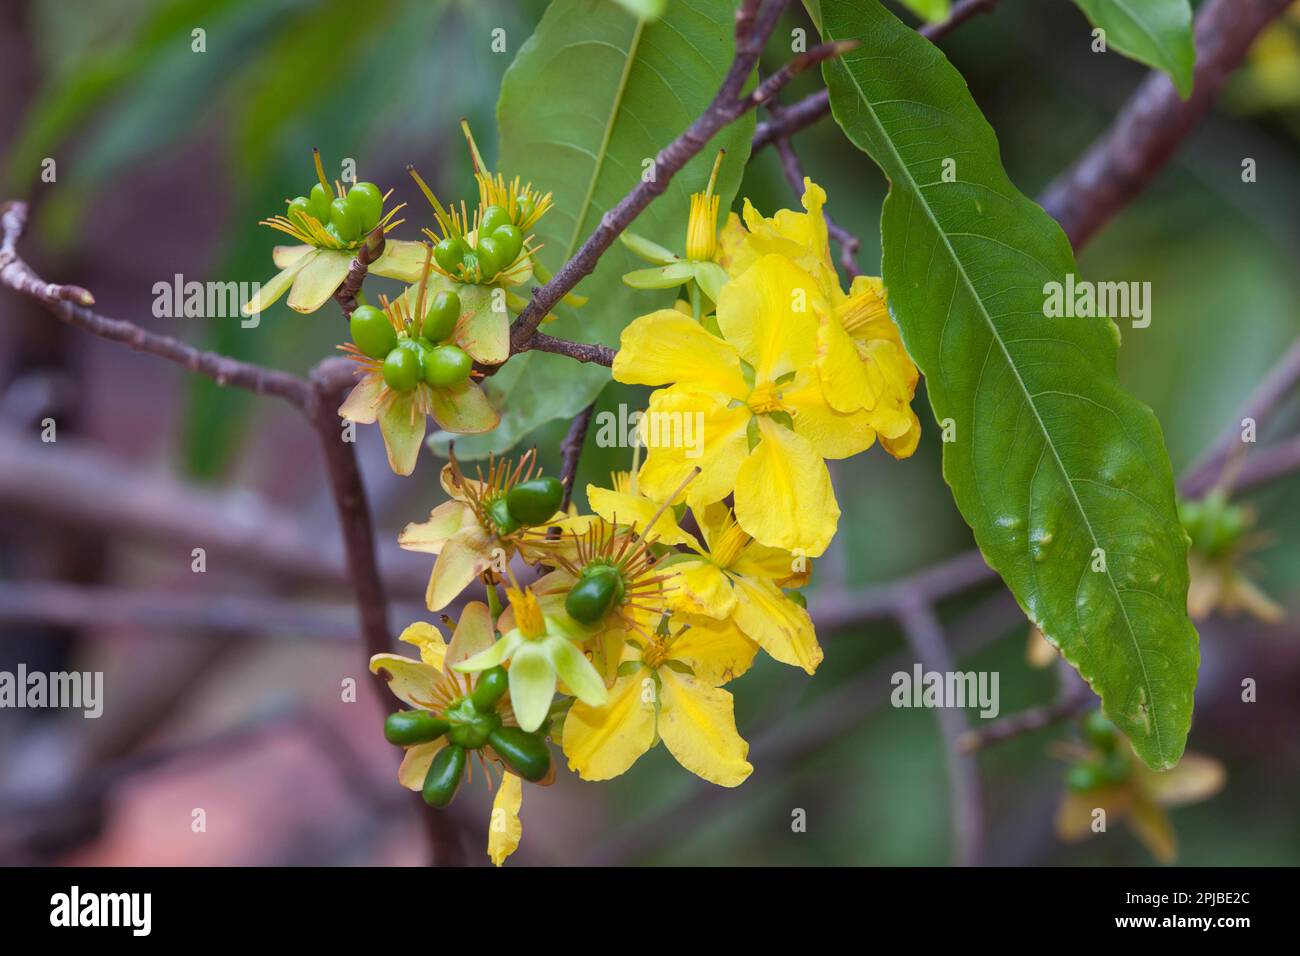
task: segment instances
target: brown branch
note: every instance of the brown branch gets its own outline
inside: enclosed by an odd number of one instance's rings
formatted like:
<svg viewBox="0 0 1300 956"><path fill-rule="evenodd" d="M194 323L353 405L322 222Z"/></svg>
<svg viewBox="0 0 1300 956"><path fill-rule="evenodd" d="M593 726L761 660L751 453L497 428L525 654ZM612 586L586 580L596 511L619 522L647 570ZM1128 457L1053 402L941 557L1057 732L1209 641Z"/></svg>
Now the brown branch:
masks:
<svg viewBox="0 0 1300 956"><path fill-rule="evenodd" d="M542 321L577 284L594 270L600 258L616 239L654 199L665 192L673 176L701 151L720 130L771 96L795 73L839 51L835 45L809 51L747 95L742 91L758 62L760 52L785 7L787 0L746 0L737 12L735 56L720 88L709 106L689 127L655 157L652 177L644 180L602 216L601 221L579 249L543 287L533 289L532 298L511 327L511 354L524 351Z"/></svg>
<svg viewBox="0 0 1300 956"><path fill-rule="evenodd" d="M780 112L781 116L775 116L757 125L751 146L751 154L806 128L830 113L828 90L820 89ZM998 0L959 0L953 6L948 18L938 23L924 25L917 30L920 34L933 42L938 40L957 27L979 14L991 11L996 8Z"/></svg>
<svg viewBox="0 0 1300 956"><path fill-rule="evenodd" d="M333 297L340 307L345 319L349 319L357 306L356 297L360 291L368 272L368 267L383 254L385 247L385 235L382 227L376 227L367 237L365 243L361 246L352 262L343 282L335 292Z"/></svg>
<svg viewBox="0 0 1300 956"><path fill-rule="evenodd" d="M592 402L574 420L561 444L562 466L562 479L564 486L562 509L566 511L570 505L579 461L596 405Z"/></svg>
<svg viewBox="0 0 1300 956"><path fill-rule="evenodd" d="M846 229L835 223L829 212L823 209L823 214L829 234L836 240L841 249L840 264L850 279L862 275L862 271L855 260L861 244L859 239ZM803 194L805 173L788 135L777 138L775 144L780 158L783 171L796 197L801 198ZM774 102L769 104L769 114L778 118L782 113L781 108Z"/></svg>
<svg viewBox="0 0 1300 956"><path fill-rule="evenodd" d="M616 350L600 344L578 342L556 338L540 332L536 332L516 351L540 351L563 355L578 361L611 367L616 354Z"/></svg>
<svg viewBox="0 0 1300 956"><path fill-rule="evenodd" d="M5 204L0 220L3 230L0 246L0 284L39 301L61 320L99 337L124 344L135 350L161 357L188 370L212 378L218 385L240 387L259 394L276 396L303 410L307 401L307 383L295 376L192 347L175 338L150 332L131 322L110 318L92 311L83 304L94 302L90 294L76 287L50 284L40 279L18 255L16 246L25 228L28 210L26 202L11 201Z"/></svg>
<svg viewBox="0 0 1300 956"><path fill-rule="evenodd" d="M1300 339L1297 339L1263 378L1244 404L1235 421L1226 428L1207 452L1198 460L1183 481L1184 492L1191 497L1198 497L1209 491L1223 476L1227 464L1246 447L1241 440L1241 421L1250 417L1257 426L1300 384Z"/></svg>
<svg viewBox="0 0 1300 956"><path fill-rule="evenodd" d="M1194 91L1188 100L1182 102L1168 76L1154 71L1148 75L1109 128L1072 167L1049 186L1039 203L1060 223L1076 249L1082 247L1092 235L1135 198L1163 168L1210 107L1230 73L1240 64L1259 33L1290 5L1291 0L1209 0L1200 9L1195 22L1197 56Z"/></svg>
<svg viewBox="0 0 1300 956"><path fill-rule="evenodd" d="M979 864L982 853L983 814L977 765L974 759L959 748L958 743L966 732L968 722L962 711L952 706L940 706L937 711L947 764L953 837L953 863L958 866L974 866ZM946 674L954 671L954 664L938 620L930 604L917 600L909 600L902 605L900 619L908 643L917 661L928 671Z"/></svg>
<svg viewBox="0 0 1300 956"><path fill-rule="evenodd" d="M1097 699L1083 682L1071 670L1067 677L1072 679L1066 685L1058 699L1046 705L1014 714L983 728L969 731L957 739L956 746L961 753L972 754L984 749L1069 720L1096 706Z"/></svg>

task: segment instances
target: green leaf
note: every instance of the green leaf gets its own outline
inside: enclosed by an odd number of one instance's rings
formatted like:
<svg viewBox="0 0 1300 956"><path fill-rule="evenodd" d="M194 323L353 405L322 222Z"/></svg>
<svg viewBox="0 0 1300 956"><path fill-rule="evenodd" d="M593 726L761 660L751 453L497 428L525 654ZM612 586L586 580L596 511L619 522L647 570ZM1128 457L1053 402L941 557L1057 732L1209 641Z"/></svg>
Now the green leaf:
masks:
<svg viewBox="0 0 1300 956"><path fill-rule="evenodd" d="M1186 542L1176 512L1172 474L1159 425L1151 410L1121 389L1115 369L1119 329L1106 318L1046 318L1046 284L1063 282L1077 270L1068 241L1056 223L1012 185L1001 166L996 138L957 72L938 49L885 11L875 0L859 4L827 3L822 8L826 40L859 39L863 46L824 66L833 114L850 139L879 164L892 184L882 215L883 274L890 304L909 351L924 374L935 417L956 429L944 452L944 474L985 558L1002 576L1029 617L1101 696L1105 714L1129 736L1138 754L1153 768L1172 767L1183 751L1191 715L1198 660L1197 635L1186 614L1187 582Z"/></svg>
<svg viewBox="0 0 1300 956"><path fill-rule="evenodd" d="M733 57L734 5L728 0L673 0L662 19L653 23L635 20L615 4L573 0L555 0L505 75L498 107L501 147L498 169L510 179L516 175L553 194L555 205L536 229L544 265L554 273L579 248L606 212L639 183L645 164L695 120L713 98ZM457 454L468 458L503 451L548 420L572 417L595 398L610 377L608 369L545 353L531 352L514 357L488 381L489 396L502 410L502 423L495 432L473 439L456 439ZM622 276L643 264L618 242L602 256L596 269L576 290L590 299L580 310L561 306L556 321L541 327L547 334L617 346L620 330L635 317L672 304L672 293L635 290L623 285ZM667 190L635 221L634 232L671 250L683 251L690 193L704 190L717 148L728 150L717 184L723 210L729 208L747 158L754 123L752 113L723 131L671 181Z"/></svg>
<svg viewBox="0 0 1300 956"><path fill-rule="evenodd" d="M929 23L942 21L947 18L950 12L950 0L897 0L900 4Z"/></svg>
<svg viewBox="0 0 1300 956"><path fill-rule="evenodd" d="M1107 45L1138 61L1168 74L1174 82L1181 97L1185 99L1192 93L1195 53L1191 8L1188 0L1074 0L1095 28L1104 30Z"/></svg>

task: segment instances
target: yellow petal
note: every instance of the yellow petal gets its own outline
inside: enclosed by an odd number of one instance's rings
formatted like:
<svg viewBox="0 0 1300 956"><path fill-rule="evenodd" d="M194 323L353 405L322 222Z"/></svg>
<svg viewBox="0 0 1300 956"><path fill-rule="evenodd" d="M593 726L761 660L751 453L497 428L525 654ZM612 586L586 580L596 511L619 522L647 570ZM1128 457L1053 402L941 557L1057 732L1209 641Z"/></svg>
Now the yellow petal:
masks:
<svg viewBox="0 0 1300 956"><path fill-rule="evenodd" d="M430 406L432 415L441 429L458 434L479 434L496 428L500 420L500 415L487 396L486 392L475 382L467 380L458 386L430 389Z"/></svg>
<svg viewBox="0 0 1300 956"><path fill-rule="evenodd" d="M770 255L760 259L747 271L727 284L721 292L716 314L718 325L724 337L754 369L756 383L771 382L785 374L812 366L816 356L818 317L828 312L829 306L813 278L782 256Z"/></svg>
<svg viewBox="0 0 1300 956"><path fill-rule="evenodd" d="M909 408L907 410L909 421L908 430L898 437L881 436L881 445L890 455L897 459L903 459L911 456L918 447L921 433L921 425L916 413Z"/></svg>
<svg viewBox="0 0 1300 956"><path fill-rule="evenodd" d="M397 397L380 409L379 422L390 467L395 474L406 476L411 474L415 467L426 429L426 415L415 406L413 394Z"/></svg>
<svg viewBox="0 0 1300 956"><path fill-rule="evenodd" d="M710 561L702 559L688 559L675 562L664 570L671 576L665 584L674 609L687 613L702 615L720 620L730 616L736 605L736 599L726 575Z"/></svg>
<svg viewBox="0 0 1300 956"><path fill-rule="evenodd" d="M304 244L291 246L277 246L273 248L272 258L276 268L285 269L300 263L305 256L314 251L315 247Z"/></svg>
<svg viewBox="0 0 1300 956"><path fill-rule="evenodd" d="M732 621L717 621L706 618L691 618L690 622L692 626L671 643L670 658L690 666L697 681L714 687L725 684L747 672L756 657L758 646L741 632Z"/></svg>
<svg viewBox="0 0 1300 956"><path fill-rule="evenodd" d="M737 600L734 617L739 628L777 661L803 668L808 674L813 674L823 658L823 652L818 643L811 618L807 611L788 598L771 581L731 575Z"/></svg>
<svg viewBox="0 0 1300 956"><path fill-rule="evenodd" d="M475 655L491 646L495 640L495 630L491 613L487 605L482 602L476 601L466 605L456 625L452 641L447 650L444 671L449 671L457 664Z"/></svg>
<svg viewBox="0 0 1300 956"><path fill-rule="evenodd" d="M866 450L874 443L876 432L871 425L871 413L861 409L851 413L838 412L826 402L820 383L812 376L797 376L793 384L782 392L782 403L792 411L795 432L808 440L820 456L831 459L847 458Z"/></svg>
<svg viewBox="0 0 1300 956"><path fill-rule="evenodd" d="M306 263L294 280L288 299L289 306L296 311L310 314L320 308L335 292L346 276L353 258L351 253L332 250L320 250L316 256Z"/></svg>
<svg viewBox="0 0 1300 956"><path fill-rule="evenodd" d="M1185 753L1178 764L1169 770L1161 772L1149 771L1144 766L1137 769L1142 790L1163 807L1178 806L1203 801L1218 793L1226 782L1226 770L1218 760L1201 754Z"/></svg>
<svg viewBox="0 0 1300 956"><path fill-rule="evenodd" d="M661 504L643 495L634 495L598 487L589 483L587 487L588 502L593 511L607 521L623 525L635 525L642 537L655 537L661 545L690 545L696 541L693 537L679 527L671 508L661 508ZM653 526L649 527L649 523L656 513L660 513Z"/></svg>
<svg viewBox="0 0 1300 956"><path fill-rule="evenodd" d="M411 644L419 649L421 661L439 671L443 670L447 651L447 645L440 632L434 625L427 622L415 622L407 627L399 637L400 641Z"/></svg>
<svg viewBox="0 0 1300 956"><path fill-rule="evenodd" d="M434 688L440 672L426 663L393 653L385 653L371 656L370 671L378 675L381 669L389 675L388 686L394 696L411 706L428 710L434 707Z"/></svg>
<svg viewBox="0 0 1300 956"><path fill-rule="evenodd" d="M384 251L380 258L369 266L369 272L408 283L417 283L423 271L426 252L426 246L421 242L394 239L390 237L385 240Z"/></svg>
<svg viewBox="0 0 1300 956"><path fill-rule="evenodd" d="M476 522L475 514L471 506L460 501L452 500L444 502L431 511L429 519L423 522L408 523L398 537L399 546L406 550L438 555L447 540L463 528Z"/></svg>
<svg viewBox="0 0 1300 956"><path fill-rule="evenodd" d="M421 790L434 756L448 743L446 735L442 737L407 748L398 771L398 780L400 785L408 789L417 791Z"/></svg>
<svg viewBox="0 0 1300 956"><path fill-rule="evenodd" d="M682 766L703 779L721 786L736 787L749 776L753 768L747 761L748 743L739 735L735 723L732 696L726 691L665 667L658 671L661 683L661 706L657 730L668 749Z"/></svg>
<svg viewBox="0 0 1300 956"><path fill-rule="evenodd" d="M873 406L874 400L866 369L859 355L858 348L835 316L827 311L818 316L816 371L827 401L837 411L848 413Z"/></svg>
<svg viewBox="0 0 1300 956"><path fill-rule="evenodd" d="M807 440L763 415L758 418L761 441L741 465L736 477L735 512L737 521L746 532L763 544L786 549L802 556L815 557L822 554L833 538L840 513L825 463Z"/></svg>
<svg viewBox="0 0 1300 956"><path fill-rule="evenodd" d="M1177 856L1177 840L1173 825L1166 811L1153 800L1141 793L1133 793L1130 807L1125 819L1129 828L1138 839L1160 863L1173 863Z"/></svg>
<svg viewBox="0 0 1300 956"><path fill-rule="evenodd" d="M742 399L748 392L741 370L735 347L704 329L700 323L672 309L665 309L637 318L623 330L612 370L615 380L629 384L662 385L674 382L683 382Z"/></svg>
<svg viewBox="0 0 1300 956"><path fill-rule="evenodd" d="M522 799L522 780L512 773L505 773L494 798L489 827L488 854L494 864L499 866L517 849L523 832L519 816Z"/></svg>
<svg viewBox="0 0 1300 956"><path fill-rule="evenodd" d="M263 311L281 298L298 276L314 259L317 251L308 246L309 253L297 258L293 263L286 266L269 281L260 285L256 294L243 306L242 311L247 316Z"/></svg>
<svg viewBox="0 0 1300 956"><path fill-rule="evenodd" d="M367 375L354 387L338 410L338 415L346 420L362 424L372 424L377 420L384 394L385 387L382 375L377 372Z"/></svg>
<svg viewBox="0 0 1300 956"><path fill-rule="evenodd" d="M810 573L810 562L805 559L797 558L786 550L768 546L752 540L741 551L736 560L731 563L729 570L738 575L753 578L770 580L779 587L800 587L805 584Z"/></svg>
<svg viewBox="0 0 1300 956"><path fill-rule="evenodd" d="M655 698L653 678L648 670L641 668L633 673L620 677L609 690L606 704L596 709L576 700L564 721L562 748L569 762L569 767L586 780L605 780L622 774L653 745L655 737Z"/></svg>
<svg viewBox="0 0 1300 956"><path fill-rule="evenodd" d="M440 611L452 602L475 578L492 565L491 542L486 532L476 522L456 534L446 542L441 553L436 560L426 593L426 603L430 611Z"/></svg>
<svg viewBox="0 0 1300 956"><path fill-rule="evenodd" d="M698 445L690 447L649 443L645 461L638 476L639 486L645 495L661 501L674 494L692 470L699 468L701 473L687 484L686 499L692 508L700 508L724 498L734 490L737 473L748 451L747 427L752 415L744 405L730 407L718 397L678 387L656 391L652 394L643 428L652 428L655 422L672 421L674 416L692 416L692 434L701 437ZM669 416L665 418L655 418L651 415Z"/></svg>

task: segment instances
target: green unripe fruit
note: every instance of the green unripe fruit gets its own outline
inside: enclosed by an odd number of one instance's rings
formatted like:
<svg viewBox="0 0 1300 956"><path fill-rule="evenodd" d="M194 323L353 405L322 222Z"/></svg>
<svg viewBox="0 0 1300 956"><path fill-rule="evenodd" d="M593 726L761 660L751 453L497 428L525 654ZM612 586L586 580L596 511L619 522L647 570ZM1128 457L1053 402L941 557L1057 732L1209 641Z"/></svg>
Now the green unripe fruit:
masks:
<svg viewBox="0 0 1300 956"><path fill-rule="evenodd" d="M434 296L432 303L424 318L422 328L424 336L432 342L441 342L450 337L455 328L461 314L461 299L455 291L443 291Z"/></svg>
<svg viewBox="0 0 1300 956"><path fill-rule="evenodd" d="M1097 768L1087 765L1080 764L1069 767L1066 780L1067 786L1074 792L1087 792L1098 788L1102 782Z"/></svg>
<svg viewBox="0 0 1300 956"><path fill-rule="evenodd" d="M447 806L453 799L459 786L466 763L466 752L464 748L452 743L439 750L433 759L423 785L422 792L425 802L432 806L440 808Z"/></svg>
<svg viewBox="0 0 1300 956"><path fill-rule="evenodd" d="M599 621L615 603L622 599L624 588L622 578L617 569L609 566L597 566L586 569L566 596L565 607L570 617L584 624L591 625Z"/></svg>
<svg viewBox="0 0 1300 956"><path fill-rule="evenodd" d="M481 274L484 279L490 279L502 270L509 262L505 255L505 248L493 236L479 237L476 251Z"/></svg>
<svg viewBox="0 0 1300 956"><path fill-rule="evenodd" d="M511 514L505 497L499 497L488 505L487 512L497 529L498 535L508 535L519 529L520 525L519 521Z"/></svg>
<svg viewBox="0 0 1300 956"><path fill-rule="evenodd" d="M491 235L501 248L507 266L513 263L519 255L523 246L523 238L519 229L512 224L507 223L494 231Z"/></svg>
<svg viewBox="0 0 1300 956"><path fill-rule="evenodd" d="M807 609L807 600L804 594L798 590L786 591L786 597L801 608Z"/></svg>
<svg viewBox="0 0 1300 956"><path fill-rule="evenodd" d="M1106 755L1099 769L1099 778L1102 783L1115 785L1124 783L1130 776L1130 764L1127 754L1118 749Z"/></svg>
<svg viewBox="0 0 1300 956"><path fill-rule="evenodd" d="M501 725L501 718L494 710L480 711L469 698L463 698L446 711L445 715L451 725L448 733L449 739L453 744L469 749L478 749L486 743L490 733Z"/></svg>
<svg viewBox="0 0 1300 956"><path fill-rule="evenodd" d="M323 224L328 223L330 219L331 204L335 197L334 193L321 183L316 183L309 192L309 200L312 214Z"/></svg>
<svg viewBox="0 0 1300 956"><path fill-rule="evenodd" d="M404 343L389 352L383 363L383 377L389 387L399 392L409 392L416 388L422 377L422 369L418 352Z"/></svg>
<svg viewBox="0 0 1300 956"><path fill-rule="evenodd" d="M378 359L385 358L397 345L397 334L385 313L374 306L360 305L353 312L350 318L350 329L353 342L361 352L371 358Z"/></svg>
<svg viewBox="0 0 1300 956"><path fill-rule="evenodd" d="M521 222L526 222L532 215L535 209L535 202L529 197L524 195L516 197L517 201L517 214Z"/></svg>
<svg viewBox="0 0 1300 956"><path fill-rule="evenodd" d="M333 240L341 245L346 245L348 241L344 237L336 225L332 222L327 222L324 227L325 231Z"/></svg>
<svg viewBox="0 0 1300 956"><path fill-rule="evenodd" d="M312 204L306 197L300 196L290 201L288 208L287 218L292 222L298 222L302 216L314 216Z"/></svg>
<svg viewBox="0 0 1300 956"><path fill-rule="evenodd" d="M518 727L503 726L493 731L488 738L488 743L507 765L512 770L522 778L531 782L537 782L545 778L550 768L551 758L549 749L539 734L529 733Z"/></svg>
<svg viewBox="0 0 1300 956"><path fill-rule="evenodd" d="M479 236L493 235L500 227L511 223L510 216L505 208L495 205L490 205L484 210L479 223Z"/></svg>
<svg viewBox="0 0 1300 956"><path fill-rule="evenodd" d="M507 494L506 499L511 514L522 524L530 526L540 525L550 520L560 508L563 500L564 488L562 482L552 476L542 476L514 485Z"/></svg>
<svg viewBox="0 0 1300 956"><path fill-rule="evenodd" d="M345 200L337 198L332 201L330 209L330 221L338 230L341 236L349 242L355 241L361 234L361 223L356 209Z"/></svg>
<svg viewBox="0 0 1300 956"><path fill-rule="evenodd" d="M482 712L491 712L508 688L508 674L502 666L496 666L480 673L474 688L469 698L475 708Z"/></svg>
<svg viewBox="0 0 1300 956"><path fill-rule="evenodd" d="M447 388L461 384L469 378L473 362L465 351L454 345L447 344L435 347L426 356L424 366L425 381L431 386L437 388Z"/></svg>
<svg viewBox="0 0 1300 956"><path fill-rule="evenodd" d="M408 746L435 740L449 730L450 726L449 722L426 711L417 710L395 712L385 719L384 734L389 743L401 746Z"/></svg>
<svg viewBox="0 0 1300 956"><path fill-rule="evenodd" d="M439 242L434 248L433 256L439 267L446 272L454 274L461 265L468 250L466 243L461 239L449 237Z"/></svg>
<svg viewBox="0 0 1300 956"><path fill-rule="evenodd" d="M375 184L367 182L361 182L353 185L347 193L347 203L356 212L362 233L368 233L376 227L382 217L383 203L383 194Z"/></svg>
<svg viewBox="0 0 1300 956"><path fill-rule="evenodd" d="M1117 731L1114 725L1098 710L1093 710L1085 717L1082 725L1085 738L1094 746L1105 751L1112 750L1117 742Z"/></svg>

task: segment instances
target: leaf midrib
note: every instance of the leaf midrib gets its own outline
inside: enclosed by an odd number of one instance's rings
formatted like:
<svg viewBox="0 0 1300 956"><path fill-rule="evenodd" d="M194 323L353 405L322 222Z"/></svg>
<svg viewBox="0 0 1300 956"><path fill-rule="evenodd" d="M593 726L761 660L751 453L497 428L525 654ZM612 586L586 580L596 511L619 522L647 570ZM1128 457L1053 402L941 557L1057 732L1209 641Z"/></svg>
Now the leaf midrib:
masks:
<svg viewBox="0 0 1300 956"><path fill-rule="evenodd" d="M646 21L638 17L626 54L626 58L619 82L614 94L593 169L588 184L586 194L575 217L574 230L565 251L565 261L571 258L576 248L594 197L594 192L602 170L618 113L621 107L628 80L635 60Z"/></svg>
<svg viewBox="0 0 1300 956"><path fill-rule="evenodd" d="M1070 496L1096 549L1101 547L1084 508L1075 491L1072 479L1057 451L1032 397L970 278L920 189L907 164L897 150L861 86L846 65L841 65L896 164L948 252L958 274L968 290L1014 376L1026 403L1031 409L1042 433L1045 445L1049 448L1069 490ZM1163 761L1167 760L1159 727L1159 718L1144 658L1120 591L1107 564L1105 575L1121 611L1142 672L1142 679L1147 695L1157 749ZM833 41L837 39L825 28L829 39Z"/></svg>

